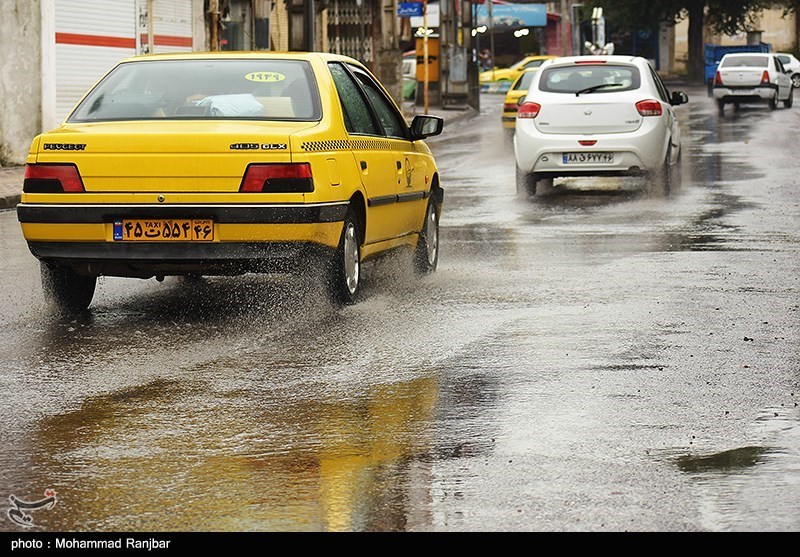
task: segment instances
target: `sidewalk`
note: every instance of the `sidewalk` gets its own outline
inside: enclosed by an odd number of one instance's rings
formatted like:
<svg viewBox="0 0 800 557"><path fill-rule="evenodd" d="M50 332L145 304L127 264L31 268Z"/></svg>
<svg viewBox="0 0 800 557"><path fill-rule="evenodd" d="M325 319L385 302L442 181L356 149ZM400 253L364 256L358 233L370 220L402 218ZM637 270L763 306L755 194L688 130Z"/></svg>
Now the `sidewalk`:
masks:
<svg viewBox="0 0 800 557"><path fill-rule="evenodd" d="M24 174L24 166L11 166L9 167L0 167L0 210L16 207L20 200ZM442 117L445 121L445 134L448 125L474 116L478 113L471 108L454 110L429 107L428 114ZM424 113L423 107L416 107L407 104L403 107L405 115L410 122L414 115Z"/></svg>

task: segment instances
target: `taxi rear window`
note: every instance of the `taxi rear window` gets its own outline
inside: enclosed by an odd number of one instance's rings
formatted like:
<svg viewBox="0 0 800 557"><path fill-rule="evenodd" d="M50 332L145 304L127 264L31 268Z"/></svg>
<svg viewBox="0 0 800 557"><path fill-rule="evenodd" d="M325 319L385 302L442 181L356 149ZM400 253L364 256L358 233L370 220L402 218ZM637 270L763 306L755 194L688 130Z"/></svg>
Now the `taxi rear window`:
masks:
<svg viewBox="0 0 800 557"><path fill-rule="evenodd" d="M318 90L310 64L306 61L269 59L237 60L166 60L122 63L110 72L85 98L67 120L71 122L91 122L95 121L173 119L246 119L292 121L312 121L321 119L321 110Z"/></svg>

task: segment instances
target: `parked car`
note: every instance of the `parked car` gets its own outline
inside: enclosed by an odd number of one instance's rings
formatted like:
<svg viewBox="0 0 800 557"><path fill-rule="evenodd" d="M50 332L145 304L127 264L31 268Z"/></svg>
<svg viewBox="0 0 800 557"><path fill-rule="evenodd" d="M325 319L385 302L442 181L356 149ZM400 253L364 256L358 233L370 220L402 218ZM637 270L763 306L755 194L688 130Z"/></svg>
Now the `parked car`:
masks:
<svg viewBox="0 0 800 557"><path fill-rule="evenodd" d="M517 113L514 147L516 166L517 193L540 196L553 190L555 178L577 176L645 175L660 191L669 192L673 165L679 160L681 152L681 131L674 107L688 102L688 96L682 91L669 92L646 58L612 55L565 57L546 62L534 76L527 94Z"/></svg>
<svg viewBox="0 0 800 557"><path fill-rule="evenodd" d="M524 99L534 75L539 67L526 70L518 76L509 89L505 96L501 121L504 129L508 137L513 136L516 120L516 116L520 102Z"/></svg>
<svg viewBox="0 0 800 557"><path fill-rule="evenodd" d="M17 216L31 252L40 262L45 296L60 309L75 313L90 306L98 276L157 278L172 275L227 275L315 266L324 273L331 298L340 305L354 303L361 289L361 262L396 248L414 249L414 268L423 276L437 267L439 241L438 226L443 197L437 166L423 138L441 133L444 120L435 116L417 115L409 126L383 86L357 60L331 54L258 52L155 55L131 58L116 65L83 99L60 126L33 139Z"/></svg>
<svg viewBox="0 0 800 557"><path fill-rule="evenodd" d="M417 62L416 51L411 50L404 53L402 59L402 78L403 80L402 93L404 101L413 101L416 97L418 85L416 74L417 74Z"/></svg>
<svg viewBox="0 0 800 557"><path fill-rule="evenodd" d="M479 80L482 84L491 82L502 81L506 81L510 83L526 70L540 67L546 60L555 58L555 56L539 55L527 56L514 64L508 68L497 68L483 71L479 75Z"/></svg>
<svg viewBox="0 0 800 557"><path fill-rule="evenodd" d="M725 104L733 104L735 108L744 103L767 103L772 110L776 108L781 101L787 109L793 105L793 87L792 80L776 54L772 53L730 53L723 56L715 75L713 94L717 104L719 114L724 115Z"/></svg>
<svg viewBox="0 0 800 557"><path fill-rule="evenodd" d="M800 88L800 61L792 53L782 53L780 52L775 54L782 64L784 68L789 74L795 88Z"/></svg>

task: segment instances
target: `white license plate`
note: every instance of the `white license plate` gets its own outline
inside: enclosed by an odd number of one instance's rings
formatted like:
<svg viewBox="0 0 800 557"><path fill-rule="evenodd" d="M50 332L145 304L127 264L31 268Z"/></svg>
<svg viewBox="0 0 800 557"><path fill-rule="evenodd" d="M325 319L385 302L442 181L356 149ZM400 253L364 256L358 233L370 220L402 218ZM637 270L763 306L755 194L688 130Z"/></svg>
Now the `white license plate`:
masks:
<svg viewBox="0 0 800 557"><path fill-rule="evenodd" d="M614 157L613 153L603 152L594 152L592 153L563 153L562 158L563 164L609 164L614 162Z"/></svg>

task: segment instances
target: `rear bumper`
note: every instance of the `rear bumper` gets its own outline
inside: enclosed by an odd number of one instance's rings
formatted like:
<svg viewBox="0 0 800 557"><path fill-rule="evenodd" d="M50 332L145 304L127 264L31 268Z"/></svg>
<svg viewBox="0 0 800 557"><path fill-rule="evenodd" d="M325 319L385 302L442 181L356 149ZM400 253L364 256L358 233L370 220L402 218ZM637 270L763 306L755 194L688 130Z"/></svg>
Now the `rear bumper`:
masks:
<svg viewBox="0 0 800 557"><path fill-rule="evenodd" d="M517 122L514 143L517 166L526 172L553 177L614 175L636 175L660 168L663 164L669 140L668 130L655 122L647 123L634 132L624 133L588 135L552 134L543 134L536 129L531 120L525 120L523 124ZM614 163L580 164L569 164L564 162L563 155L567 153L614 153ZM578 140L596 140L595 144L590 147L581 146Z"/></svg>
<svg viewBox="0 0 800 557"><path fill-rule="evenodd" d="M239 242L196 244L166 243L134 243L116 244L105 242L37 242L27 242L31 253L40 260L65 265L82 274L143 278L172 275L233 275L251 272L270 272L300 269L333 253L333 248L310 242Z"/></svg>
<svg viewBox="0 0 800 557"><path fill-rule="evenodd" d="M777 85L766 85L754 87L734 87L714 86L713 91L713 95L716 100L724 102L754 102L767 101L773 98L777 89Z"/></svg>
<svg viewBox="0 0 800 557"><path fill-rule="evenodd" d="M337 247L348 206L347 202L314 204L234 205L158 205L20 204L17 208L18 218L32 254L39 259L68 265L84 274L141 277L188 274L234 274L292 267L312 255L328 253ZM213 219L215 240L209 242L169 241L123 241L114 239L114 221L121 219Z"/></svg>

